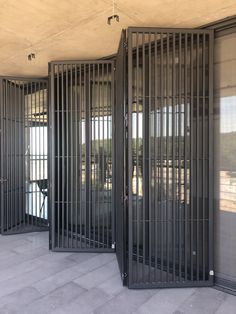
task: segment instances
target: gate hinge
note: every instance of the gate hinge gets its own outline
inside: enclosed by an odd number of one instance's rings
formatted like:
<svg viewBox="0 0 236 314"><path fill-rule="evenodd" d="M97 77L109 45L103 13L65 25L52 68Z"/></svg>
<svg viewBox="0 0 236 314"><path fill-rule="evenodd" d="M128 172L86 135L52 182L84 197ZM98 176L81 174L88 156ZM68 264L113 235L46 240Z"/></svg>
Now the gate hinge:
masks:
<svg viewBox="0 0 236 314"><path fill-rule="evenodd" d="M7 179L1 178L0 179L0 183L3 184L3 183L9 181Z"/></svg>
<svg viewBox="0 0 236 314"><path fill-rule="evenodd" d="M126 273L122 273L122 276L121 274L122 279L124 279L128 277L128 274Z"/></svg>
<svg viewBox="0 0 236 314"><path fill-rule="evenodd" d="M210 276L214 276L214 270L210 270L209 273Z"/></svg>
<svg viewBox="0 0 236 314"><path fill-rule="evenodd" d="M128 126L128 115L127 112L124 116L125 124L126 129Z"/></svg>
<svg viewBox="0 0 236 314"><path fill-rule="evenodd" d="M112 242L111 248L114 249L115 249L116 245L116 242L114 242L113 244Z"/></svg>

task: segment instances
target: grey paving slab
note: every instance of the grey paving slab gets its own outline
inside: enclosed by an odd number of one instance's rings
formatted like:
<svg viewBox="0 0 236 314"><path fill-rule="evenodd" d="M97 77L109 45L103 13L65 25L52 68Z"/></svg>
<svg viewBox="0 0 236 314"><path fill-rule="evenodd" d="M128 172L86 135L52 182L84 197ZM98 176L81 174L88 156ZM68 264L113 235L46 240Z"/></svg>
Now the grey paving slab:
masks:
<svg viewBox="0 0 236 314"><path fill-rule="evenodd" d="M122 291L128 289L122 285L121 277L118 271L117 274L108 279L101 283L98 287L106 293L110 295L111 296L115 296L121 292Z"/></svg>
<svg viewBox="0 0 236 314"><path fill-rule="evenodd" d="M118 266L116 260L112 260L112 261L100 267L81 276L75 280L73 281L75 282L81 286L87 289L90 289L95 287L104 282L104 280L108 279L118 273Z"/></svg>
<svg viewBox="0 0 236 314"><path fill-rule="evenodd" d="M105 303L110 300L111 297L98 288L93 288L81 294L76 300L75 300L66 306L60 307L61 308L54 311L53 310L53 314L87 314L93 313L95 309L99 307ZM109 314L113 314L112 312Z"/></svg>
<svg viewBox="0 0 236 314"><path fill-rule="evenodd" d="M17 253L9 250L4 250L0 252L0 262L1 262L7 259L13 258L17 256ZM0 246L1 248L1 243Z"/></svg>
<svg viewBox="0 0 236 314"><path fill-rule="evenodd" d="M55 290L51 293L27 305L27 307L23 307L21 310L21 314L30 314L34 313L35 314L50 313L57 310L58 309L69 304L75 299L77 299L79 295L85 291L84 289L80 287L76 284L72 282L71 282Z"/></svg>
<svg viewBox="0 0 236 314"><path fill-rule="evenodd" d="M12 267L15 265L22 263L26 261L31 261L36 258L40 257L40 256L48 254L48 249L42 248L36 248L38 249L33 249L24 253L25 254L17 253L15 251L15 254L11 256L9 256L5 259L0 261L0 269L3 270L3 269ZM1 244L0 246L1 248Z"/></svg>
<svg viewBox="0 0 236 314"><path fill-rule="evenodd" d="M21 274L9 280L5 280L1 282L0 283L0 297L16 291L25 287L30 286L34 283L56 273L62 271L67 266L63 264L50 264L44 263L44 265L41 265L38 269L24 273Z"/></svg>
<svg viewBox="0 0 236 314"><path fill-rule="evenodd" d="M76 263L80 263L89 259L98 255L98 253L73 253L68 256L68 259L70 259L76 262Z"/></svg>
<svg viewBox="0 0 236 314"><path fill-rule="evenodd" d="M35 283L33 285L40 293L45 294L49 293L55 289L71 281L79 276L79 274L83 275L83 272L75 271L74 267L67 267L66 269L46 278ZM80 263L85 262L94 257L95 255L96 254L86 253L80 253L79 255L81 256ZM75 259L71 259L72 262L75 263ZM65 257L67 261L67 259L69 257Z"/></svg>
<svg viewBox="0 0 236 314"><path fill-rule="evenodd" d="M132 313L137 309L145 302L155 294L158 293L154 290L132 290L126 289L119 294L108 302L98 308L93 312L96 314L127 314Z"/></svg>
<svg viewBox="0 0 236 314"><path fill-rule="evenodd" d="M222 303L219 307L216 312L216 314L235 314L236 312L236 296L231 295L227 295Z"/></svg>
<svg viewBox="0 0 236 314"><path fill-rule="evenodd" d="M75 270L75 271L83 274L87 274L87 273L108 263L111 261L115 261L115 254L107 253L102 253L95 256L87 261L82 262L72 268Z"/></svg>
<svg viewBox="0 0 236 314"><path fill-rule="evenodd" d="M130 290L122 285L115 254L105 253L101 254L89 253L67 253L49 252L48 247L48 232L43 232L0 237L0 314L35 314L45 314L49 313L60 314L65 313L92 314L156 314L161 313L190 314L209 314L213 313L220 314L236 314L236 297L211 288L168 289L144 290Z"/></svg>
<svg viewBox="0 0 236 314"><path fill-rule="evenodd" d="M193 288L183 289L165 289L157 290L157 293L146 302L140 306L140 307L137 311L137 313L141 314L152 313L161 314L165 314L172 313L177 310L180 305L196 291L197 290Z"/></svg>
<svg viewBox="0 0 236 314"><path fill-rule="evenodd" d="M41 298L42 296L35 288L31 287L26 287L6 296L0 298L0 313L3 311L5 306L5 310L9 305L14 305L14 304L18 307L31 303L35 300Z"/></svg>
<svg viewBox="0 0 236 314"><path fill-rule="evenodd" d="M224 293L215 289L207 288L198 288L195 293L185 300L182 305L178 308L179 311L188 314L208 314L215 313L224 301L227 295Z"/></svg>

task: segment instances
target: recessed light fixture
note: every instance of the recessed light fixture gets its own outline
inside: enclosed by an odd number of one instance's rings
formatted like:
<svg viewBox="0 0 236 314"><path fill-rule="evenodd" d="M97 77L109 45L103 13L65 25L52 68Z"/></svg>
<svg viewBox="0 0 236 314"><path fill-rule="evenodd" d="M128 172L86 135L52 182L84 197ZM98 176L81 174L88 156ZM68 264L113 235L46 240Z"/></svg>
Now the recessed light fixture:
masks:
<svg viewBox="0 0 236 314"><path fill-rule="evenodd" d="M35 59L35 53L30 53L28 56L28 60L31 61L33 60L31 59Z"/></svg>
<svg viewBox="0 0 236 314"><path fill-rule="evenodd" d="M112 0L112 13L113 13L112 15L108 17L107 22L110 26L111 25L111 21L113 20L117 20L115 21L119 22L119 15L115 13L116 5L115 0Z"/></svg>

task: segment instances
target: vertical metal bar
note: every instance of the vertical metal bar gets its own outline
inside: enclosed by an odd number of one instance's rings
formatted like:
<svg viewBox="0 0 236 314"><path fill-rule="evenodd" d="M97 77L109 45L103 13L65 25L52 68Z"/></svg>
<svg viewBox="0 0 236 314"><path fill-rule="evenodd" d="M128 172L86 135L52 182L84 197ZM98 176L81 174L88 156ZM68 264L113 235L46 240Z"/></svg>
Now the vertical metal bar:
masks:
<svg viewBox="0 0 236 314"><path fill-rule="evenodd" d="M172 197L173 201L172 206L172 220L173 226L172 224L173 231L173 235L172 233L173 239L172 238L173 244L173 281L175 281L175 275L176 271L175 266L176 268L176 262L175 258L176 254L175 249L175 231L176 227L175 225L176 221L175 214L176 206L175 201L176 203L175 188L175 168L176 164L175 157L176 134L175 133L175 107L176 103L175 94L176 83L175 70L175 33L173 33L173 46L172 67Z"/></svg>
<svg viewBox="0 0 236 314"><path fill-rule="evenodd" d="M13 175L14 159L14 151L13 147L14 143L13 141L14 135L14 94L14 83L11 82L10 85L11 86L10 91L10 104L11 110L10 115L11 131L10 150L11 161L10 170L11 177L10 192L10 197L11 207L10 211L11 223L9 230L10 229L11 231L14 226L14 179Z"/></svg>
<svg viewBox="0 0 236 314"><path fill-rule="evenodd" d="M194 197L193 199L194 193L193 181L194 177L194 162L193 158L194 148L194 144L193 140L194 136L194 115L193 117L194 109L194 98L193 94L194 90L193 91L194 83L193 71L194 69L194 57L193 52L194 36L195 35L191 34L191 45L190 60L191 64L190 75L191 76L190 81L191 85L190 90L190 113L191 117L190 118L191 122L190 123L190 138L191 136L190 143L190 168L191 166L190 175L190 198L191 224L190 245L190 261L191 265L190 269L191 275L191 281L193 281L193 249L194 251L193 244L193 231L194 223L193 225L194 219L193 215L194 205Z"/></svg>
<svg viewBox="0 0 236 314"><path fill-rule="evenodd" d="M6 187L6 193L4 193L4 188L2 184L1 186L1 233L3 234L5 233L5 229L8 224L8 220L9 200L9 132L8 113L8 109L6 105L9 92L8 89L8 85L6 80L2 79L1 80L0 92L1 102L1 121L4 126L2 133L2 137L4 141L1 141L1 165L2 173L3 173L4 166L3 168L5 162L6 164L6 180L7 178ZM4 206L5 204L5 197L6 199L6 206ZM6 134L8 134L8 137L6 137ZM4 120L4 116L5 118L5 123ZM4 90L4 95L3 93Z"/></svg>
<svg viewBox="0 0 236 314"><path fill-rule="evenodd" d="M107 248L109 247L110 237L110 209L110 198L109 200L109 205L107 211ZM109 112L109 116L111 113L109 108L109 104L111 104L111 98L109 93L109 89L107 89L107 112ZM107 66L107 83L111 82L110 81L109 77L110 69L108 63ZM110 120L108 125L107 123L107 134L109 134L112 127L111 121ZM114 85L114 78L112 78L111 84L111 88L115 89L114 88L113 83ZM113 236L112 234L112 243L114 243L114 233L112 232ZM110 156L109 144L108 146L108 153ZM109 184L107 184L107 190L109 190ZM112 185L113 187L113 182ZM109 161L109 158L108 159Z"/></svg>
<svg viewBox="0 0 236 314"><path fill-rule="evenodd" d="M140 222L139 199L138 194L139 196L139 83L140 85L139 78L139 46L138 48L139 42L138 43L139 38L139 34L140 33L136 32L136 222L137 242L136 246L137 256L136 279L137 283L139 280L139 262L140 258L139 254L140 248L140 230L139 226Z"/></svg>
<svg viewBox="0 0 236 314"><path fill-rule="evenodd" d="M93 104L91 100L91 88L90 84L91 74L91 66L89 63L88 68L88 85L89 111L89 201L89 211L87 214L88 224L87 222L88 228L88 232L87 230L88 235L89 249L91 245L90 240L90 233L91 227L90 223L91 213L91 174L91 156L92 138L92 121L91 117L92 117Z"/></svg>
<svg viewBox="0 0 236 314"><path fill-rule="evenodd" d="M188 90L187 92L188 86L188 37L188 33L185 33L184 52L184 273L185 271L184 280L187 281L188 269L188 257L187 253L188 247L188 210L187 206L188 202L187 197L188 181L187 171L188 167L187 164L188 158L187 154L188 150L187 131L188 125L187 126L188 116Z"/></svg>
<svg viewBox="0 0 236 314"><path fill-rule="evenodd" d="M30 186L29 182L30 178L29 176L30 164L30 158L29 160L30 154L30 135L29 118L30 114L29 101L29 82L27 82L26 87L25 105L26 109L26 145L24 146L26 162L27 164L27 181L26 179L27 184L27 188L26 201L27 215L26 219L27 229L29 226L29 217L30 211L29 213L30 207Z"/></svg>
<svg viewBox="0 0 236 314"><path fill-rule="evenodd" d="M0 141L1 149L0 155L1 157L0 162L0 166L1 172L0 177L3 178L3 174L5 173L4 168L4 166L6 170L8 168L7 159L6 161L4 157L4 150L6 155L9 152L5 151L7 144L6 146L6 132L5 132L7 121L6 110L4 107L4 101L6 98L6 88L4 88L3 82L4 82L2 78L0 78L0 121L1 135L0 133L1 139L1 143ZM4 223L5 217L4 212L5 212L4 208L5 208L6 197L4 192L5 192L3 184L1 182L0 186L1 196L0 204L1 208L0 206L1 230L1 234L4 234L4 230L5 228ZM5 178L8 179L8 177Z"/></svg>
<svg viewBox="0 0 236 314"><path fill-rule="evenodd" d="M43 105L44 109L43 110L45 114L43 115L44 133L43 131L44 138L43 142L46 141L47 145L48 146L44 146L43 154L44 156L44 176L46 180L47 178L47 191L49 191L49 196L45 198L44 214L44 218L45 218L49 226L49 230L52 223L51 208L51 191L52 187L50 183L51 183L51 179L50 175L51 175L50 169L52 168L51 160L50 155L51 157L51 145L52 141L51 138L52 134L52 130L51 125L49 125L50 114L49 109L50 103L50 99L49 99L51 91L49 84L49 80L44 83L43 96ZM52 250L52 246L50 242L50 247ZM52 239L48 241L52 242ZM55 111L54 114L55 116Z"/></svg>
<svg viewBox="0 0 236 314"><path fill-rule="evenodd" d="M65 201L66 209L66 247L69 248L69 158L69 111L69 93L68 89L69 89L68 70L69 65L67 63L66 66L66 87L65 85L66 93L66 111L65 109L66 115L66 122L65 120L66 126L66 131L65 129L66 135L66 156L65 154L66 162L66 183L65 181L66 189L66 203Z"/></svg>
<svg viewBox="0 0 236 314"><path fill-rule="evenodd" d="M102 87L101 95L102 101L101 99L102 107L102 147L103 145L102 154L102 184L103 182L102 189L102 242L101 240L103 249L104 247L104 210L105 206L104 202L105 198L104 194L105 184L106 176L105 178L104 171L105 168L104 165L105 158L104 153L105 146L104 139L104 121L105 123L104 116L104 64L102 64L102 74L101 85L102 83L101 89Z"/></svg>
<svg viewBox="0 0 236 314"><path fill-rule="evenodd" d="M84 72L85 78L85 103L86 123L86 131L85 129L86 137L86 188L86 204L85 217L84 215L85 221L85 246L87 249L88 239L88 225L90 206L90 179L91 175L90 168L91 162L90 149L91 145L90 126L90 121L91 109L90 96L89 75L90 66L89 65L85 65L86 71Z"/></svg>
<svg viewBox="0 0 236 314"><path fill-rule="evenodd" d="M27 177L26 176L25 157L25 139L26 135L25 128L25 83L27 82L23 82L21 97L21 108L20 112L21 118L21 123L23 140L23 144L21 147L21 157L22 173L22 177L21 181L22 185L22 193L21 197L22 203L22 219L23 227L25 230L26 216L26 204L25 200L26 196L26 181Z"/></svg>
<svg viewBox="0 0 236 314"><path fill-rule="evenodd" d="M42 168L42 172L41 177L43 181L46 178L45 167L46 156L45 147L44 143L47 138L47 135L45 138L45 124L47 124L45 121L45 114L47 111L47 109L45 105L45 82L42 82L42 88L40 91L40 100L42 97L42 104L40 104L40 108L42 111L42 130L41 134L42 138L41 152ZM46 220L45 208L49 209L48 208L48 207L45 199L43 195L43 201L44 203L43 208L41 204L41 210L43 210L42 217L43 218L42 223L42 225L45 218ZM48 180L47 182L47 189L49 192Z"/></svg>
<svg viewBox="0 0 236 314"><path fill-rule="evenodd" d="M23 213L22 198L23 188L22 181L25 182L21 176L20 171L20 169L24 169L23 163L21 163L23 137L21 139L21 135L23 136L23 129L22 122L23 124L22 118L23 118L21 114L22 107L21 96L21 89L19 84L18 97L18 103L19 101L18 110L18 146L18 172L18 183L19 187L18 194L19 222L19 227L21 230L22 224ZM22 81L22 89L23 91L24 84ZM22 171L22 175L24 175L24 174Z"/></svg>
<svg viewBox="0 0 236 314"><path fill-rule="evenodd" d="M61 144L60 137L62 141L61 127L60 122L60 117L62 118L62 107L60 110L60 70L61 68L59 63L56 68L57 69L56 86L56 95L57 102L55 107L54 97L55 92L54 91L54 87L55 75L54 77L55 70L55 66L51 64L51 103L52 133L52 141L54 141L54 134L56 134L57 146L56 154L57 158L57 199L57 247L60 248L60 221L62 217L61 212L62 205L61 198L60 188L63 184L60 184L61 174L60 163L61 165L61 154L60 150L62 146ZM55 185L52 185L52 213L52 217L56 217L55 212ZM52 144L52 155L53 159L52 164L52 184L55 179L55 170L53 165L55 158L55 145ZM56 133L55 130L55 114L53 110L55 108L57 113L57 122ZM53 248L56 245L54 240ZM61 78L63 74L63 71L61 71ZM52 234L55 232L52 228ZM56 222L52 221L53 225ZM61 99L61 105L62 103L62 97Z"/></svg>
<svg viewBox="0 0 236 314"><path fill-rule="evenodd" d="M146 185L146 158L145 160L146 152L146 125L145 121L146 115L146 107L147 105L145 99L145 87L146 89L145 82L145 51L144 40L145 33L143 33L142 36L142 58L140 62L141 63L142 63L143 70L142 81L140 78L141 84L138 81L138 76L137 79L137 88L142 87L143 100L142 105L142 159L142 163L140 159L142 170L142 186L143 200L142 204L143 234L143 249L142 256L143 260L142 267L142 281L146 282L145 281L145 276L146 254L146 235L144 231L145 230L146 216L146 207L147 201L146 188L145 183ZM150 264L150 255L151 253L149 251L149 256L148 263L149 269L150 270L151 265ZM137 93L137 106L139 112L139 98ZM139 114L137 114L137 122L139 119ZM137 135L139 131L137 127ZM150 250L148 246L147 251ZM150 99L147 103L149 104ZM149 275L151 272L149 271ZM136 49L138 49L137 46ZM149 238L149 233L148 236Z"/></svg>
<svg viewBox="0 0 236 314"><path fill-rule="evenodd" d="M14 204L14 209L13 207L14 213L14 226L15 232L18 228L18 212L17 195L18 191L17 186L17 155L16 153L17 149L17 145L16 141L17 137L17 127L16 129L17 123L17 105L18 107L17 98L17 94L16 81L14 81L14 105L13 110L14 112L13 117L14 129L13 138L14 144L13 148L14 156L13 160L14 160L13 182Z"/></svg>
<svg viewBox="0 0 236 314"><path fill-rule="evenodd" d="M196 90L197 111L196 132L196 172L197 176L196 181L197 179L196 186L196 199L197 219L197 231L196 229L197 235L197 243L196 241L197 249L197 270L196 268L197 274L197 281L199 281L199 257L200 253L199 238L199 184L200 178L198 177L199 171L199 104L199 84L200 86L199 77L199 33L197 33L197 39L196 58L196 63L197 61L196 68L196 76L197 74L196 81L197 92Z"/></svg>
<svg viewBox="0 0 236 314"><path fill-rule="evenodd" d="M97 112L96 93L95 76L96 66L97 65L93 64L92 84L92 100L95 105L96 103L96 107L94 113L93 129L94 145L94 169L93 174L94 178L93 191L93 248L95 248L95 237L96 219L96 190L97 178L97 174L96 169L97 171L96 154L96 117L98 113Z"/></svg>
<svg viewBox="0 0 236 314"><path fill-rule="evenodd" d="M97 241L98 249L100 246L100 210L101 204L100 200L101 190L102 172L101 174L102 169L101 165L102 155L102 151L100 147L101 135L101 128L100 124L101 116L101 108L100 89L100 64L98 64L97 67L98 71L97 82L97 95L96 95L98 102L98 150L99 170L99 175L98 194L98 202L97 206L98 224L97 226L98 230Z"/></svg>
<svg viewBox="0 0 236 314"><path fill-rule="evenodd" d="M164 90L163 85L164 78L163 73L163 33L160 33L161 49L161 53L160 60L161 64L160 69L160 94L161 98L160 107L160 165L161 169L160 180L161 185L160 188L160 215L161 245L161 267L160 280L162 283L163 279L164 253L164 220L163 199L163 189L164 185L163 174L163 123L163 105L164 99L163 94Z"/></svg>
<svg viewBox="0 0 236 314"><path fill-rule="evenodd" d="M9 224L8 219L8 213L10 205L9 194L9 183L10 179L9 168L10 163L9 158L10 160L9 147L9 137L10 137L9 122L8 115L9 117L9 106L6 106L7 100L9 96L9 87L7 83L7 81L2 79L2 84L4 84L1 89L5 91L5 95L1 97L2 92L0 96L2 100L2 111L0 112L4 113L5 111L5 125L3 137L5 139L6 147L6 151L4 155L3 149L1 152L2 162L6 160L6 166L7 171L6 176L7 174L6 191L6 200L7 198L6 209L3 202L1 219L2 223L1 229L4 234L5 232L6 226ZM6 136L7 132L9 136L7 137Z"/></svg>
<svg viewBox="0 0 236 314"><path fill-rule="evenodd" d="M42 172L41 165L41 159L42 155L41 150L41 113L41 101L40 97L41 93L41 83L39 80L38 85L38 120L39 120L38 122L36 117L36 125L38 125L38 136L37 140L38 148L38 160L39 174L37 179L40 180L42 180L42 175L41 170ZM41 212L40 214L41 208L41 198L42 194L40 190L39 192L39 211L37 219L39 226L41 227L42 221Z"/></svg>
<svg viewBox="0 0 236 314"><path fill-rule="evenodd" d="M80 96L79 103L79 119L80 123L79 128L80 139L79 146L79 161L80 181L80 216L79 214L80 220L80 250L82 247L82 240L83 236L82 225L82 215L84 210L83 195L83 188L84 190L83 181L83 156L84 158L83 149L83 115L83 105L84 99L82 96L82 72L83 66L84 65L80 64L79 69L79 98ZM85 116L84 118L84 124L85 122Z"/></svg>
<svg viewBox="0 0 236 314"><path fill-rule="evenodd" d="M158 206L157 191L158 188L157 183L157 85L158 81L157 68L157 33L155 33L154 44L154 83L155 81L154 90L154 226L155 230L154 232L155 236L154 245L154 258L155 262L154 275L154 281L157 281L157 274L158 262L157 258L158 240L158 217L157 210Z"/></svg>
<svg viewBox="0 0 236 314"><path fill-rule="evenodd" d="M128 29L128 125L130 126L128 132L128 211L129 237L128 235L129 245L128 252L129 256L128 267L129 275L128 279L129 281L129 285L131 285L133 281L133 272L132 274L133 269L132 265L133 253L133 205L132 174L132 168L133 164L132 159L132 126L133 128L132 119L132 95L133 77L132 73L133 67L133 58L132 53L133 55L132 42L132 32Z"/></svg>
<svg viewBox="0 0 236 314"><path fill-rule="evenodd" d="M113 129L112 124L114 105L113 107L114 99L113 83L114 81L114 67L113 63L108 64L108 66L110 74L110 92L108 93L110 108L110 115L109 128L109 132L110 140L108 141L109 145L109 159L108 157L109 163L109 168L111 164L111 173L112 177L111 179L112 181L114 171L114 167L113 160L112 161L114 147L113 138ZM113 244L115 242L114 233L114 220L113 205L114 193L113 184L111 187L111 197L109 203L110 222L109 223L111 227L110 234L111 240Z"/></svg>
<svg viewBox="0 0 236 314"><path fill-rule="evenodd" d="M80 188L80 183L79 185L81 173L81 169L78 169L78 161L79 157L78 150L78 139L80 142L80 128L78 132L78 122L80 125L81 121L80 122L81 117L77 115L79 110L78 105L78 70L76 62L75 64L74 78L75 94L75 101L74 105L75 111L74 116L75 114L75 134L71 134L71 136L75 142L75 150L74 154L75 160L75 180L74 184L75 190L75 219L75 248L78 249L78 212L79 208L78 199L78 191ZM75 137L75 135L76 134L79 136ZM80 65L79 68L80 70Z"/></svg>
<svg viewBox="0 0 236 314"><path fill-rule="evenodd" d="M35 113L37 112L37 85L38 85L36 81L33 82L34 88L34 114L31 116L34 116L33 120L34 128L34 137L35 153L34 157L35 165L34 164L35 170L35 180L37 180L38 176L38 169L37 164L39 156L38 155L39 152L38 151L37 133L38 133ZM37 182L34 182L35 188L35 200L34 219L34 226L37 226L38 222L37 215L38 217L38 187L36 183Z"/></svg>
<svg viewBox="0 0 236 314"><path fill-rule="evenodd" d="M178 269L179 277L179 281L181 281L182 256L182 225L181 227L182 221L182 180L181 171L182 165L181 167L182 161L182 151L181 147L182 143L181 144L182 132L181 128L182 110L182 58L182 52L181 54L182 46L182 33L179 33L179 80L178 85L179 89L178 104L178 195L178 227L179 231L178 244L178 257L179 271Z"/></svg>
<svg viewBox="0 0 236 314"><path fill-rule="evenodd" d="M155 242L152 238L152 232L155 227L155 221L152 220L152 187L151 189L152 183L152 153L151 149L152 145L151 138L151 123L149 123L151 118L152 112L153 97L149 97L148 105L149 104L147 110L145 101L144 104L145 112L148 112L148 117L144 119L145 123L143 127L148 133L148 143L147 141L148 148L144 150L144 158L145 161L148 157L148 176L144 175L146 181L144 184L144 188L146 195L148 195L147 201L145 203L148 208L148 217L149 221L148 225L149 229L148 241L146 241L147 236L146 235L146 210L144 207L144 227L143 231L144 237L144 245L146 246L145 240L148 244L149 241L149 248L145 249L144 261L146 265L146 253L148 250L149 258L149 280L151 283L152 277L151 279L152 269L152 247ZM145 64L145 48L143 48L143 53L144 57L143 62L143 83L145 95L144 93L144 98L146 101L146 94L145 77L146 73ZM155 41L155 32L153 35ZM154 76L154 84L156 84ZM145 47L144 42L142 47ZM150 43L149 44L149 51L150 49ZM147 167L144 165L144 169ZM153 95L155 92L153 90ZM148 156L145 156L147 154L148 152ZM144 277L144 281L146 280ZM155 61L155 55L154 58ZM144 40L145 42L145 37ZM143 173L144 174L144 170Z"/></svg>
<svg viewBox="0 0 236 314"><path fill-rule="evenodd" d="M75 205L73 199L74 192L73 194L74 180L73 181L74 176L74 158L73 139L73 121L75 114L73 111L73 104L74 106L73 99L73 65L71 65L70 72L70 135L69 133L70 139L70 166L70 177L71 175L70 182L71 182L70 187L70 217L71 223L70 221L71 226L70 227L71 239L71 243L70 247L72 248L74 247L73 242L74 244L73 238L74 240L74 234L73 230L74 226L74 209Z"/></svg>
<svg viewBox="0 0 236 314"><path fill-rule="evenodd" d="M112 215L111 213L112 220L111 224L112 234L112 243L115 243L116 239L115 234L115 160L114 162L115 156L115 129L114 125L115 119L115 80L114 76L115 76L114 72L115 68L113 61L110 66L111 68L111 117L110 121L111 135L112 150L111 154L112 172L111 182L112 194L111 205L111 209ZM108 116L107 114L107 118L108 120ZM108 139L108 134L107 137Z"/></svg>
<svg viewBox="0 0 236 314"><path fill-rule="evenodd" d="M90 63L88 66L88 93L89 113L89 157L89 179L88 177L89 183L89 196L88 203L89 201L88 208L89 212L87 213L88 221L88 241L89 249L91 246L91 184L92 180L91 169L91 164L92 156L91 158L92 139L92 119L93 103L91 100L91 86L90 82L91 80L91 73Z"/></svg>
<svg viewBox="0 0 236 314"><path fill-rule="evenodd" d="M12 226L12 170L11 172L12 166L12 108L11 104L13 100L12 99L12 90L11 83L7 81L6 82L7 86L8 84L8 94L6 106L9 105L8 117L9 131L10 134L9 139L9 159L10 157L9 166L9 190L8 188L9 196L9 207L6 214L8 217L8 223L6 229L6 233Z"/></svg>
<svg viewBox="0 0 236 314"><path fill-rule="evenodd" d="M36 115L34 119L35 119L36 133L36 145L37 153L36 162L37 174L36 179L39 180L40 180L40 174L41 176L40 169L41 171L40 160L40 114L37 118L37 115L40 111L40 86L40 81L37 82L39 83L34 83L38 85L36 85L36 89L35 98L36 98L35 105L35 113ZM41 193L39 188L37 185L37 198L38 210L36 213L36 226L39 226L40 228L40 209Z"/></svg>
<svg viewBox="0 0 236 314"><path fill-rule="evenodd" d="M30 85L30 132L31 130L30 137L30 161L32 164L32 181L35 174L33 171L34 157L34 148L33 144L34 140L33 131L33 124L32 120L33 114L33 83L31 80ZM33 204L34 196L34 186L32 182L31 183L31 205L30 214L31 218L30 227L31 229L34 224L33 214L34 202Z"/></svg>
<svg viewBox="0 0 236 314"><path fill-rule="evenodd" d="M209 78L208 76L209 84L209 123L208 130L209 134L208 136L209 144L208 169L209 173L208 192L209 219L209 237L208 241L209 255L209 270L213 270L214 264L213 258L214 254L214 248L213 244L214 234L213 235L214 229L213 221L214 217L213 207L214 193L214 164L213 153L214 149L213 138L213 129L214 125L213 120L213 113L214 115L213 108L213 71L214 49L214 32L210 30L209 37L208 47L209 51L208 61L209 71ZM213 283L213 276L210 276L209 282Z"/></svg>
<svg viewBox="0 0 236 314"><path fill-rule="evenodd" d="M142 280L145 281L144 275L145 275L146 255L146 247L145 243L146 239L145 228L146 221L145 206L146 202L145 200L146 196L143 188L143 194L144 192L143 199L142 213L143 225L143 241L142 239L143 245L143 252L142 275ZM145 33L142 33L142 82L142 100L143 108L146 108L145 89L145 74L146 69L145 64L145 43L144 45L145 39ZM144 179L145 177L145 172L146 174L145 167L145 145L143 145L143 153L142 164L143 172L142 170L143 176ZM143 113L143 141L145 138L145 116ZM150 269L151 265L149 265Z"/></svg>
<svg viewBox="0 0 236 314"><path fill-rule="evenodd" d="M166 278L167 283L169 280L169 262L170 264L169 257L169 100L170 102L169 93L170 86L169 83L169 65L170 59L169 61L170 55L169 46L170 42L169 33L167 33L166 42L167 40L166 47L166 243L167 257Z"/></svg>
<svg viewBox="0 0 236 314"><path fill-rule="evenodd" d="M205 53L206 49L205 44L206 38L205 33L203 33L202 38L203 42L202 43L202 280L205 281L205 176L205 170L206 172L205 165L206 158L205 153L205 138L206 134L205 129L205 75Z"/></svg>
<svg viewBox="0 0 236 314"><path fill-rule="evenodd" d="M87 223L86 216L88 209L88 183L89 177L88 170L89 172L88 161L88 147L89 145L88 140L89 142L88 133L89 135L88 126L88 115L89 107L88 109L89 104L86 102L88 101L87 96L87 76L86 74L87 68L86 64L83 64L83 82L84 86L83 101L83 109L84 115L85 117L84 122L85 152L85 158L84 162L85 168L85 183L84 181L85 187L85 205L83 209L82 222L84 244L84 248L88 247L87 246L87 238L86 240L87 230L86 225Z"/></svg>
<svg viewBox="0 0 236 314"><path fill-rule="evenodd" d="M62 64L61 67L62 72L61 75L61 112L62 120L61 143L62 148L61 146L62 151L61 154L61 159L62 175L61 180L62 184L61 185L62 191L62 195L61 199L62 205L61 203L62 208L61 213L62 211L62 215L61 222L62 220L61 239L61 247L64 248L65 244L64 239L65 233L64 235L65 221L65 173L65 118L64 101L65 103L64 94L64 64Z"/></svg>
<svg viewBox="0 0 236 314"><path fill-rule="evenodd" d="M37 127L37 148L38 152L37 161L38 174L37 179L40 180L41 178L41 149L40 145L41 139L40 129L41 125L40 104L40 97L41 83L39 80L38 84L38 88L36 96L37 98L38 104L36 103L36 109L38 105L37 114L38 113L39 114L38 119L35 116L35 123ZM37 221L37 224L40 228L41 217L40 213L41 203L41 193L39 188L38 195L38 212L36 217Z"/></svg>

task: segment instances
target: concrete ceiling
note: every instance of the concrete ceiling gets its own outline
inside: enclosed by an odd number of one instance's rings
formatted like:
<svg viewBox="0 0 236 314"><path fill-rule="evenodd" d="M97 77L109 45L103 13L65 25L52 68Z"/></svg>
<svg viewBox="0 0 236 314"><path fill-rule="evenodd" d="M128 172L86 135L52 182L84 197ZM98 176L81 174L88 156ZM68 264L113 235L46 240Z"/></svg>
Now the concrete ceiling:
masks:
<svg viewBox="0 0 236 314"><path fill-rule="evenodd" d="M236 0L116 0L117 12L120 17L120 23L114 22L110 27L107 23L107 17L112 15L112 0L5 0L0 0L0 75L37 76L47 76L48 62L54 60L77 60L94 59L113 54L117 51L121 30L130 26L188 27L195 27L236 14ZM32 52L36 54L36 58L29 62L27 56Z"/></svg>

